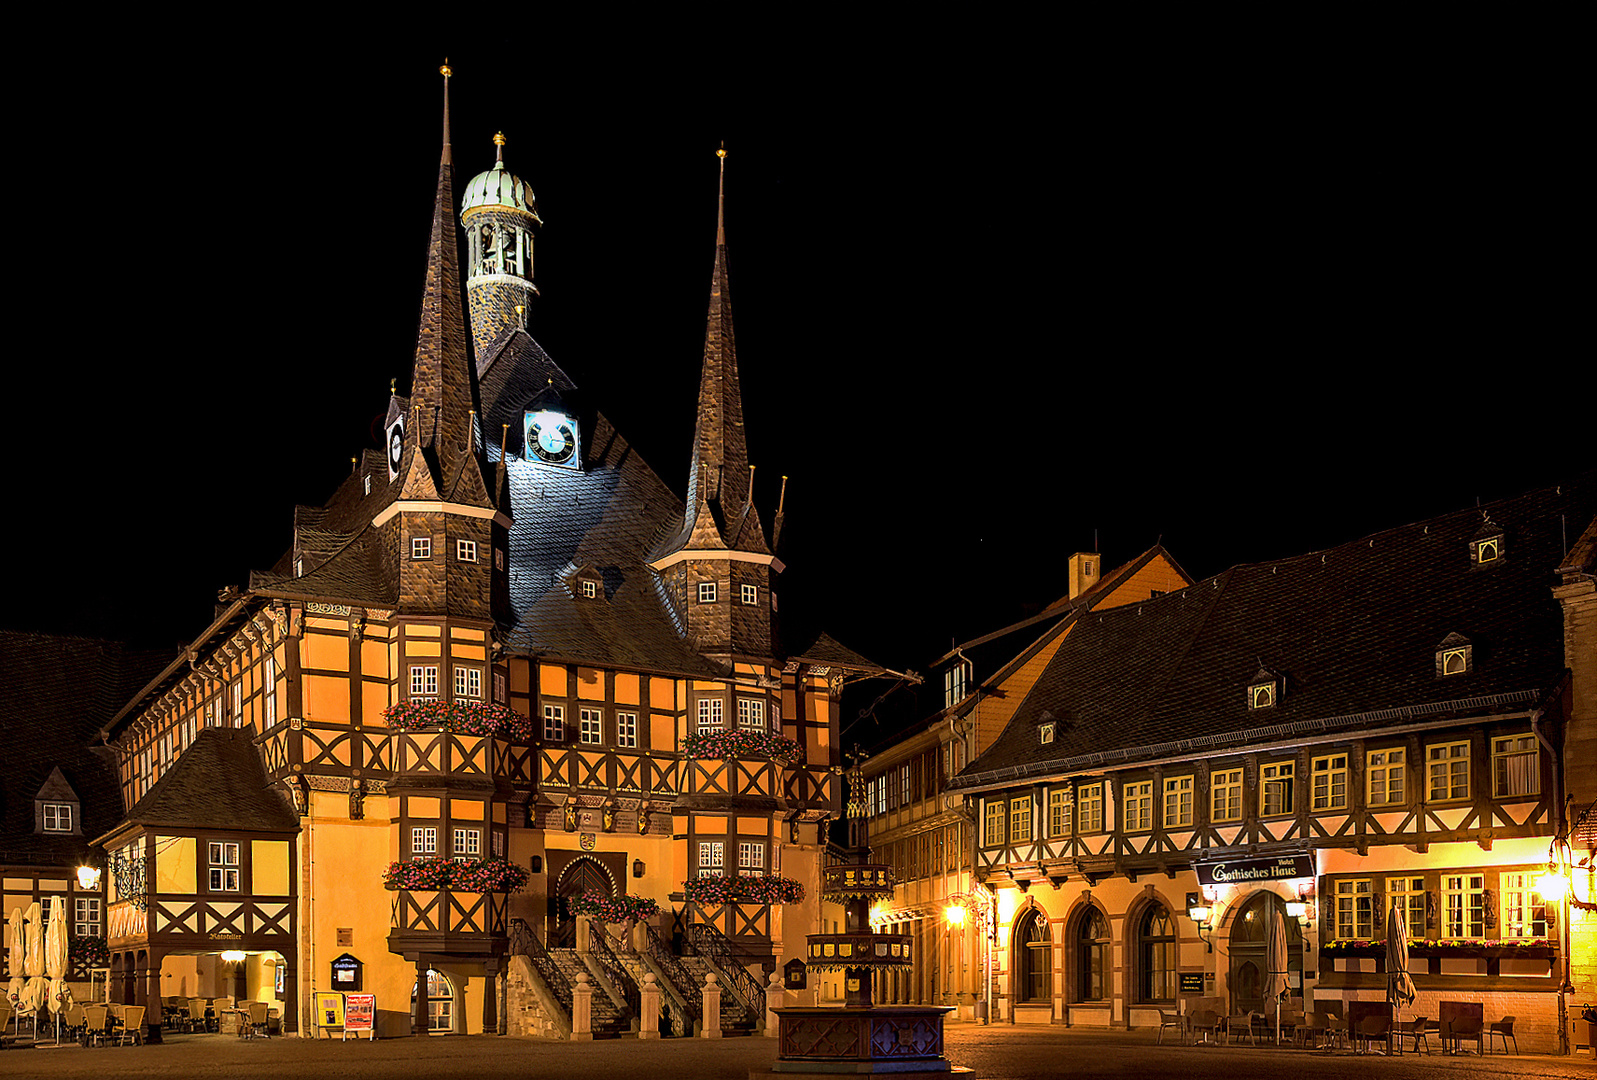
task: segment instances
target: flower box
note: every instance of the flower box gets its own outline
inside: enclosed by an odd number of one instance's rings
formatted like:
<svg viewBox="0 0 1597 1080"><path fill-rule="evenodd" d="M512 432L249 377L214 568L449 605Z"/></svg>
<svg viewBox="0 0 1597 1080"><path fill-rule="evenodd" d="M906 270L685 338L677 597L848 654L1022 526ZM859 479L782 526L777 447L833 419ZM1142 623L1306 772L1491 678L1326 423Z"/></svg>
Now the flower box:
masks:
<svg viewBox="0 0 1597 1080"><path fill-rule="evenodd" d="M791 904L803 902L805 893L803 885L796 880L773 876L739 876L722 877L710 876L684 880L683 894L688 901L704 906L734 903L757 904Z"/></svg>
<svg viewBox="0 0 1597 1080"><path fill-rule="evenodd" d="M658 903L652 898L624 894L613 896L588 891L578 896L567 898L567 904L572 914L589 916L610 923L622 923L629 920L640 921L652 918L659 913Z"/></svg>
<svg viewBox="0 0 1597 1080"><path fill-rule="evenodd" d="M730 729L705 733L689 733L681 739L681 751L689 757L722 760L733 758L748 759L768 759L784 765L790 765L803 759L803 750L795 740L768 732L743 729Z"/></svg>
<svg viewBox="0 0 1597 1080"><path fill-rule="evenodd" d="M519 892L526 886L529 871L503 859L456 860L439 857L422 857L407 861L390 863L383 875L384 888L390 891L445 890L476 893L491 892Z"/></svg>
<svg viewBox="0 0 1597 1080"><path fill-rule="evenodd" d="M438 701L396 703L384 710L384 716L390 726L398 730L411 731L438 729L458 734L490 736L516 741L527 741L533 738L534 728L531 720L498 703L469 703Z"/></svg>

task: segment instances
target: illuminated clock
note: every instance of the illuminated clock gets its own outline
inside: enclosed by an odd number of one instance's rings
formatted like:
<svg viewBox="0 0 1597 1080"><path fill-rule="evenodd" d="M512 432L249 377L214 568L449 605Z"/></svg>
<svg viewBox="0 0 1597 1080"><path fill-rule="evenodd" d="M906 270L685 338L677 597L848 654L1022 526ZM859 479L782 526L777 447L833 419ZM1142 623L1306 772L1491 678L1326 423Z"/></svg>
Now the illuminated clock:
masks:
<svg viewBox="0 0 1597 1080"><path fill-rule="evenodd" d="M404 417L400 416L390 427L388 431L388 457L389 477L391 481L397 477L402 457L404 428Z"/></svg>
<svg viewBox="0 0 1597 1080"><path fill-rule="evenodd" d="M556 465L574 466L577 456L578 444L576 420L564 414L545 410L526 413L526 445L530 452L543 462Z"/></svg>

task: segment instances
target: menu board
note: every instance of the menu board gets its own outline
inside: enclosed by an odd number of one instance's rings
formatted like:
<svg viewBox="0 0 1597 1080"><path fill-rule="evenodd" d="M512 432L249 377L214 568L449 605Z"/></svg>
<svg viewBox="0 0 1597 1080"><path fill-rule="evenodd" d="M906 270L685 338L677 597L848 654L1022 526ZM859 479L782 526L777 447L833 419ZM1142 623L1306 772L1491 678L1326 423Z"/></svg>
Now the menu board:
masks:
<svg viewBox="0 0 1597 1080"><path fill-rule="evenodd" d="M350 993L344 995L345 1013L344 1031L347 1038L349 1033L364 1031L369 1033L369 1037L374 1038L375 995L368 993Z"/></svg>

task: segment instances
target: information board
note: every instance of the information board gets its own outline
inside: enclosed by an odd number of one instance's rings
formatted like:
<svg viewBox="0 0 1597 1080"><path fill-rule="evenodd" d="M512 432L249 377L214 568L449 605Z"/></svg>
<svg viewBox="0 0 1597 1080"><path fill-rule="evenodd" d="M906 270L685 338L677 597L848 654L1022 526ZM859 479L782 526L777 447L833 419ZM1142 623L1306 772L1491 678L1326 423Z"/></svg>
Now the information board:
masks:
<svg viewBox="0 0 1597 1080"><path fill-rule="evenodd" d="M1204 990L1204 972L1180 972L1179 977L1179 992L1183 994L1202 994Z"/></svg>
<svg viewBox="0 0 1597 1080"><path fill-rule="evenodd" d="M318 1028L336 1030L344 1028L345 1023L345 1015L344 994L337 992L316 992L314 996Z"/></svg>
<svg viewBox="0 0 1597 1080"><path fill-rule="evenodd" d="M375 995L368 993L349 993L344 996L345 1013L344 1032L346 1038L352 1033L367 1032L369 1038L375 1038L374 1022L375 1014Z"/></svg>

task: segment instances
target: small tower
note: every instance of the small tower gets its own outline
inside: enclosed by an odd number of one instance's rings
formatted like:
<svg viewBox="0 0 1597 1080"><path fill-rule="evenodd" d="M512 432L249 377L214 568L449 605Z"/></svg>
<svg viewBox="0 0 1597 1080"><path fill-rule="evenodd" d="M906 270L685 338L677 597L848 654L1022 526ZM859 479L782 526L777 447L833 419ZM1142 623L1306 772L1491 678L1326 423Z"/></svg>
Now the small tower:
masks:
<svg viewBox="0 0 1597 1080"><path fill-rule="evenodd" d="M480 368L495 341L511 330L523 327L525 315L538 291L533 282L533 239L541 226L532 189L506 169L504 161L505 136L501 133L494 136L498 156L493 168L474 177L466 186L461 201L461 222L466 234L466 289L475 357Z"/></svg>

